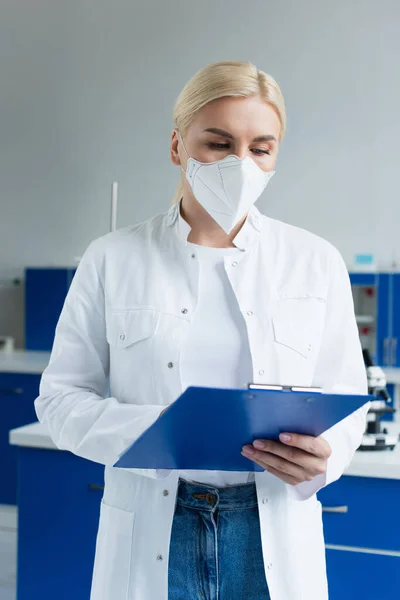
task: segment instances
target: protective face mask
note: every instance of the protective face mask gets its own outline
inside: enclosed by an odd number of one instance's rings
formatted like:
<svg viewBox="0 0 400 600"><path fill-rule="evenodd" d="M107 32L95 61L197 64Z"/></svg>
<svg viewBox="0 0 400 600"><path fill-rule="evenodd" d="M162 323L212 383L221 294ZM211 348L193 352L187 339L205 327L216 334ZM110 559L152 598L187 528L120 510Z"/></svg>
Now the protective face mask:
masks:
<svg viewBox="0 0 400 600"><path fill-rule="evenodd" d="M183 142L182 137L179 135L188 158L186 176L196 199L225 232L229 234L238 222L246 215L262 193L275 172L263 172L251 158L240 159L235 155L228 155L224 159L209 163L202 163L190 157Z"/></svg>

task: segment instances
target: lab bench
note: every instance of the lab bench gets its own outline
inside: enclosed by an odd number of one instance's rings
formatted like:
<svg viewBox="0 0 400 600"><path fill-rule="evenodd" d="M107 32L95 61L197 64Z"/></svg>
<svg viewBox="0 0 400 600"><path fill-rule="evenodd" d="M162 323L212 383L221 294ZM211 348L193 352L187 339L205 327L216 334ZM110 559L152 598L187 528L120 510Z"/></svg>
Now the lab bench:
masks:
<svg viewBox="0 0 400 600"><path fill-rule="evenodd" d="M0 396L1 408L0 431L0 453L2 469L2 476L0 480L0 505L16 505L17 475L17 450L9 444L9 430L31 423L37 419L34 407L34 400L38 394L41 374L48 363L50 354L46 352L34 352L16 351L12 353L0 353Z"/></svg>
<svg viewBox="0 0 400 600"><path fill-rule="evenodd" d="M323 489L318 495L323 508L323 516L326 551L327 570L330 592L330 600L352 600L359 597L368 600L391 597L397 592L400 582L400 513L399 509L400 489L400 444L394 451L372 452L358 452L342 478L337 482ZM388 424L389 431L397 436L400 430L399 423Z"/></svg>
<svg viewBox="0 0 400 600"><path fill-rule="evenodd" d="M0 480L0 507L16 504L16 488L17 470L16 451L8 442L9 431L37 420L33 401L39 394L40 378L49 361L57 322L76 270L73 266L64 268L26 268L25 273L25 350L0 353L0 396L1 408L0 431L0 453L2 469L2 476Z"/></svg>
<svg viewBox="0 0 400 600"><path fill-rule="evenodd" d="M369 477L344 476L339 481L320 492L319 499L323 506L323 514L326 550L327 569L331 600L349 600L355 598L369 600L392 597L398 593L400 578L400 513L399 509L400 487L400 479L392 479ZM400 471L400 453L396 452L396 457Z"/></svg>
<svg viewBox="0 0 400 600"><path fill-rule="evenodd" d="M36 423L10 432L10 442L18 447L19 470L18 517L19 538L18 549L18 600L30 600L37 597L43 600L71 600L87 600L90 588L100 505L104 483L102 466L56 449L44 425ZM400 566L400 512L398 508L400 493L400 445L394 452L357 453L345 474L340 480L321 491L318 496L322 504L326 544L327 567L330 589L330 600L344 600L358 598L369 600L391 596L398 589ZM391 424L390 428L399 428L399 424Z"/></svg>
<svg viewBox="0 0 400 600"><path fill-rule="evenodd" d="M104 466L78 457L68 452L58 450L52 441L45 426L38 422L10 433L10 443L18 446L18 547L17 572L17 600L30 600L37 598L44 600L89 600L100 507L104 485Z"/></svg>
<svg viewBox="0 0 400 600"><path fill-rule="evenodd" d="M96 536L98 527L100 504L104 482L104 467L77 457L67 452L32 448L19 448L18 556L17 565L17 580L18 600L31 600L35 598L42 600L88 600L90 596L91 580L94 561Z"/></svg>

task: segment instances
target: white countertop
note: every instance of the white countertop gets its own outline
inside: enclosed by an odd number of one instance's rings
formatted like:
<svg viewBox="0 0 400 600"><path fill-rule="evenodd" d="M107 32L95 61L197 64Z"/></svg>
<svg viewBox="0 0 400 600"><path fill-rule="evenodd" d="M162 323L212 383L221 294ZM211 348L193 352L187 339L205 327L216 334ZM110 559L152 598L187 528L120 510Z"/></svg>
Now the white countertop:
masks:
<svg viewBox="0 0 400 600"><path fill-rule="evenodd" d="M352 462L345 472L345 475L391 479L400 479L400 442L394 451L362 452L356 452ZM10 431L10 444L19 446L52 449L57 449L50 437L46 426L39 423L35 423ZM394 424L390 429L394 428L393 433L400 430L399 424Z"/></svg>
<svg viewBox="0 0 400 600"><path fill-rule="evenodd" d="M365 477L372 477L388 479L400 479L400 444L399 442L394 451L375 451L365 452L357 451L345 474L346 475Z"/></svg>
<svg viewBox="0 0 400 600"><path fill-rule="evenodd" d="M0 373L19 373L42 374L49 362L50 358L50 353L48 352L30 351L24 350L16 350L10 353L0 352Z"/></svg>
<svg viewBox="0 0 400 600"><path fill-rule="evenodd" d="M51 439L46 425L37 422L32 424L15 429L10 431L9 438L10 444L18 446L47 449L57 449L57 448Z"/></svg>
<svg viewBox="0 0 400 600"><path fill-rule="evenodd" d="M390 384L400 385L400 368L386 367L382 369L385 373L387 378L387 382Z"/></svg>

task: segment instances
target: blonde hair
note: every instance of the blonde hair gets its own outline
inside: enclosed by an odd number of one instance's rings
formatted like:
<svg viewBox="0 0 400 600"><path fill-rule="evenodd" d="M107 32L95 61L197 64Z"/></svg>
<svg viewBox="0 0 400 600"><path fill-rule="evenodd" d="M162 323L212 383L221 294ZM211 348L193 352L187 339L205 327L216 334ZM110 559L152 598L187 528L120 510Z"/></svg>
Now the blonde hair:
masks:
<svg viewBox="0 0 400 600"><path fill-rule="evenodd" d="M226 97L248 97L259 96L274 109L280 121L281 127L280 140L284 136L286 125L286 112L284 99L279 86L273 77L260 70L254 65L248 62L229 62L225 61L211 64L200 70L185 86L179 96L174 107L173 118L175 126L183 137L199 110L211 101ZM173 199L174 204L181 199L183 194L182 182L181 181Z"/></svg>

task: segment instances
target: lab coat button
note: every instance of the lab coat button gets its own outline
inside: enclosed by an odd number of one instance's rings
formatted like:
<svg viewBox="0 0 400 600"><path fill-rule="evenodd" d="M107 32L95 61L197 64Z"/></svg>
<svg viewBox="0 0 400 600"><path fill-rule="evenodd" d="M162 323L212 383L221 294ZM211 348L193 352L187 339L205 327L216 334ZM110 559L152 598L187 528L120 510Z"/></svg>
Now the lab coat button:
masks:
<svg viewBox="0 0 400 600"><path fill-rule="evenodd" d="M312 347L311 343L310 345L309 343L308 350L311 351Z"/></svg>
<svg viewBox="0 0 400 600"><path fill-rule="evenodd" d="M168 490L164 490L163 492L163 496L165 497L169 496L169 492Z"/></svg>
<svg viewBox="0 0 400 600"><path fill-rule="evenodd" d="M193 252L193 254L191 254L191 258L194 259L196 258L196 256Z"/></svg>
<svg viewBox="0 0 400 600"><path fill-rule="evenodd" d="M157 554L157 560L158 562L162 562L163 561L163 557L160 553L158 556Z"/></svg>
<svg viewBox="0 0 400 600"><path fill-rule="evenodd" d="M238 263L235 261L232 263L232 267L236 267Z"/></svg>
<svg viewBox="0 0 400 600"><path fill-rule="evenodd" d="M249 316L253 316L253 312L252 311L248 311L247 314Z"/></svg>
<svg viewBox="0 0 400 600"><path fill-rule="evenodd" d="M125 334L121 334L120 336L120 340L122 341L125 340Z"/></svg>
<svg viewBox="0 0 400 600"><path fill-rule="evenodd" d="M172 369L174 365L173 362L169 362L167 366L168 366L169 369Z"/></svg>
<svg viewBox="0 0 400 600"><path fill-rule="evenodd" d="M273 565L272 565L271 561L269 564L268 562L267 569L270 570L271 570Z"/></svg>
<svg viewBox="0 0 400 600"><path fill-rule="evenodd" d="M269 502L268 498L264 497L262 500L262 502L263 504L267 504Z"/></svg>
<svg viewBox="0 0 400 600"><path fill-rule="evenodd" d="M187 314L188 313L188 309L184 308L181 310L182 315L183 314Z"/></svg>
<svg viewBox="0 0 400 600"><path fill-rule="evenodd" d="M265 374L263 373L265 373L263 369L261 369L259 371L259 375L261 376Z"/></svg>

